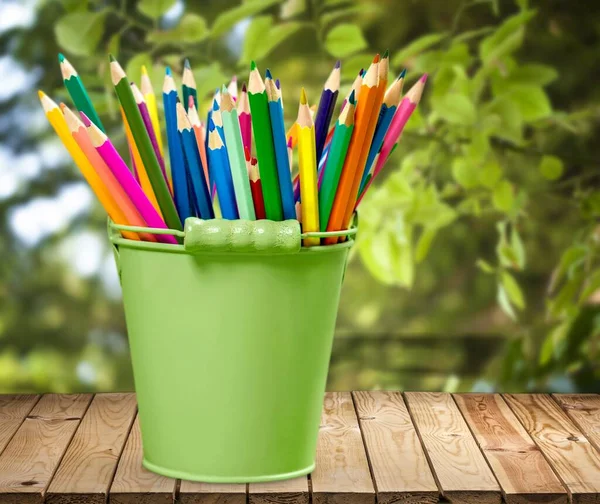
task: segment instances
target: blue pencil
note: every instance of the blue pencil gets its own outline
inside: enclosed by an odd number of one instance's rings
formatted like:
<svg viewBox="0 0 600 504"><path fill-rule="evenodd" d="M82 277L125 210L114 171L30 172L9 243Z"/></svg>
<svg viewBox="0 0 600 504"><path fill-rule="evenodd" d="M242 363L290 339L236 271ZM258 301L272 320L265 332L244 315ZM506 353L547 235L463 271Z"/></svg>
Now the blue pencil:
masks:
<svg viewBox="0 0 600 504"><path fill-rule="evenodd" d="M296 219L296 214L293 188L292 184L287 146L286 135L284 123L283 108L280 94L272 78L270 71L267 68L266 73L265 84L268 100L268 104L276 161L282 204L283 214L285 219Z"/></svg>
<svg viewBox="0 0 600 504"><path fill-rule="evenodd" d="M188 177L191 183L195 205L198 211L198 215L203 219L210 219L215 218L209 191L204 176L198 148L197 141L190 122L181 103L177 103L177 126L189 168Z"/></svg>
<svg viewBox="0 0 600 504"><path fill-rule="evenodd" d="M176 104L178 98L174 81L169 67L167 67L163 88L163 100L165 115L167 135L175 204L180 218L183 223L187 217L195 215L188 193L188 186L187 182L185 161L183 150L177 129Z"/></svg>
<svg viewBox="0 0 600 504"><path fill-rule="evenodd" d="M392 84L386 92L379 116L375 131L363 173L359 190L359 195L365 186L374 161L382 146L386 134L400 101L403 83L406 70L403 70L399 76Z"/></svg>
<svg viewBox="0 0 600 504"><path fill-rule="evenodd" d="M209 125L208 142L208 146L209 168L216 185L221 211L223 218L232 220L240 218L236 203L232 177L228 164L226 149L221 137L217 131L213 122Z"/></svg>
<svg viewBox="0 0 600 504"><path fill-rule="evenodd" d="M315 136L317 163L321 159L332 116L336 103L339 92L340 82L340 67L342 63L338 60L324 85L316 114L315 125Z"/></svg>

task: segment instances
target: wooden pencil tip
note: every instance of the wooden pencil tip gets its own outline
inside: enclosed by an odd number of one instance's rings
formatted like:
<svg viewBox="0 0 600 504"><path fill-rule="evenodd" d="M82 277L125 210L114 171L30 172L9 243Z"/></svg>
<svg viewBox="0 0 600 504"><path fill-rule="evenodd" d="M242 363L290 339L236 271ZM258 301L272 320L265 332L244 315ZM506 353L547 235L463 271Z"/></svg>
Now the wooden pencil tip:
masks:
<svg viewBox="0 0 600 504"><path fill-rule="evenodd" d="M272 79L272 75L270 70L271 69L267 68L265 73L265 77L269 79Z"/></svg>
<svg viewBox="0 0 600 504"><path fill-rule="evenodd" d="M170 67L171 66L167 66L165 70L165 72L167 76L171 76L172 74Z"/></svg>
<svg viewBox="0 0 600 504"><path fill-rule="evenodd" d="M352 90L352 91L348 99L349 103L353 105L357 104L356 103L355 90Z"/></svg>
<svg viewBox="0 0 600 504"><path fill-rule="evenodd" d="M247 92L247 85L245 81L242 86L242 92Z"/></svg>
<svg viewBox="0 0 600 504"><path fill-rule="evenodd" d="M281 85L280 80L278 77L275 82L275 84L278 90L282 89L281 88Z"/></svg>
<svg viewBox="0 0 600 504"><path fill-rule="evenodd" d="M109 54L109 60L112 62L116 62L116 60L112 54Z"/></svg>
<svg viewBox="0 0 600 504"><path fill-rule="evenodd" d="M63 113L66 107L66 104L63 102L62 101L59 105L60 108Z"/></svg>
<svg viewBox="0 0 600 504"><path fill-rule="evenodd" d="M342 61L338 60L337 61L335 64L334 68L338 69L341 68L341 62Z"/></svg>
<svg viewBox="0 0 600 504"><path fill-rule="evenodd" d="M424 83L423 84L427 81L428 75L426 72L420 79L420 82Z"/></svg>
<svg viewBox="0 0 600 504"><path fill-rule="evenodd" d="M250 67L251 71L256 69L257 67L257 66L254 60L252 60L251 63Z"/></svg>
<svg viewBox="0 0 600 504"><path fill-rule="evenodd" d="M41 100L42 99L46 96L47 96L42 90L38 90L38 96Z"/></svg>
<svg viewBox="0 0 600 504"><path fill-rule="evenodd" d="M389 49L386 49L383 55L383 58L381 59L385 59L389 58Z"/></svg>
<svg viewBox="0 0 600 504"><path fill-rule="evenodd" d="M287 143L287 147L289 148L293 148L293 139L291 135L288 139Z"/></svg>
<svg viewBox="0 0 600 504"><path fill-rule="evenodd" d="M215 98L213 101L213 106L212 108L213 112L218 111L220 107L219 108L219 103Z"/></svg>
<svg viewBox="0 0 600 504"><path fill-rule="evenodd" d="M58 53L58 59L59 63L62 63L65 59L64 55L62 53Z"/></svg>
<svg viewBox="0 0 600 504"><path fill-rule="evenodd" d="M225 94L229 93L227 86L224 84L223 83L221 90L221 94Z"/></svg>
<svg viewBox="0 0 600 504"><path fill-rule="evenodd" d="M148 73L145 65L142 65L141 68L141 74L145 76L148 76Z"/></svg>
<svg viewBox="0 0 600 504"><path fill-rule="evenodd" d="M190 70L191 70L191 66L188 58L185 58L184 63L184 67Z"/></svg>
<svg viewBox="0 0 600 504"><path fill-rule="evenodd" d="M373 63L378 63L380 61L380 57L379 53L377 53L374 58L373 61Z"/></svg>
<svg viewBox="0 0 600 504"><path fill-rule="evenodd" d="M82 121L86 127L92 127L93 124L86 114L84 112L80 111L80 114Z"/></svg>
<svg viewBox="0 0 600 504"><path fill-rule="evenodd" d="M360 70L359 75L362 77L364 77L365 73L366 75L366 71L364 68Z"/></svg>
<svg viewBox="0 0 600 504"><path fill-rule="evenodd" d="M306 105L307 103L307 98L306 93L304 87L301 88L300 100L300 104L302 105Z"/></svg>
<svg viewBox="0 0 600 504"><path fill-rule="evenodd" d="M403 69L399 76L399 79L404 78L405 78L407 71L406 67L405 69Z"/></svg>

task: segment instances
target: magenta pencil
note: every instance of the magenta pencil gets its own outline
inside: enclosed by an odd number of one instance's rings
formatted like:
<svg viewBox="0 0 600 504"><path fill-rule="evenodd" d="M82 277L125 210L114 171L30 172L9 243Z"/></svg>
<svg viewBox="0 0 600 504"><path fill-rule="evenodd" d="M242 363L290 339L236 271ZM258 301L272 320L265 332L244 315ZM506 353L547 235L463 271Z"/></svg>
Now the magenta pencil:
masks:
<svg viewBox="0 0 600 504"><path fill-rule="evenodd" d="M94 147L110 169L121 186L149 227L168 229L164 221L149 200L135 179L124 161L114 147L106 135L81 112L82 119L87 128L87 131ZM178 244L177 240L172 235L156 235L157 239L164 243Z"/></svg>
<svg viewBox="0 0 600 504"><path fill-rule="evenodd" d="M154 129L148 107L141 92L135 83L131 83L131 89L141 115L145 127L147 131L154 151L160 166L164 178L172 197L173 196L166 170L163 156L162 156L156 135Z"/></svg>
<svg viewBox="0 0 600 504"><path fill-rule="evenodd" d="M251 152L252 138L252 126L250 109L246 83L244 83L242 87L241 94L236 102L236 106L238 114L238 118L240 125L241 136L244 149L249 149Z"/></svg>

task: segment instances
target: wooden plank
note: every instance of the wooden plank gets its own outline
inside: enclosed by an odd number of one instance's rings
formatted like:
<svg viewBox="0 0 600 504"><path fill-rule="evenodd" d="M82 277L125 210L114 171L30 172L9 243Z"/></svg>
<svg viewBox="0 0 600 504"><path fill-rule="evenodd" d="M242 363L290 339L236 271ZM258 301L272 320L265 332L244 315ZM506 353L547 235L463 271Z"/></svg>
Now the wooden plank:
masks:
<svg viewBox="0 0 600 504"><path fill-rule="evenodd" d="M600 503L600 454L592 447L587 439L583 434L570 420L566 414L550 396L546 395L520 394L515 395L510 394L504 396L513 411L546 457L569 492L574 503L579 504Z"/></svg>
<svg viewBox="0 0 600 504"><path fill-rule="evenodd" d="M537 503L541 502L567 504L568 494L541 452L499 394L460 394L453 396L456 402L497 479L503 492L505 501L510 504Z"/></svg>
<svg viewBox="0 0 600 504"><path fill-rule="evenodd" d="M375 392L353 392L359 422L377 491L377 503L382 504L401 502L405 504L426 504L438 502L439 492L419 439L401 394L397 392L373 391Z"/></svg>
<svg viewBox="0 0 600 504"><path fill-rule="evenodd" d="M92 398L92 394L82 394L66 395L54 394L43 396L22 424L0 457L0 503L25 504L43 501L42 495L57 467Z"/></svg>
<svg viewBox="0 0 600 504"><path fill-rule="evenodd" d="M405 395L412 418L426 451L439 486L444 496L452 502L474 504L501 503L500 488L470 432L468 427L450 394L444 393L406 393Z"/></svg>
<svg viewBox="0 0 600 504"><path fill-rule="evenodd" d="M305 476L283 481L278 481L262 483L255 483L249 484L248 492L250 504L309 504L309 497L308 478Z"/></svg>
<svg viewBox="0 0 600 504"><path fill-rule="evenodd" d="M581 430L586 437L595 448L600 451L600 395L596 394L554 394L553 397L562 407L570 418Z"/></svg>
<svg viewBox="0 0 600 504"><path fill-rule="evenodd" d="M311 477L313 497L313 504L358 504L375 502L375 491L371 476L367 458L350 392L331 392L325 394L325 398L316 457L316 468Z"/></svg>
<svg viewBox="0 0 600 504"><path fill-rule="evenodd" d="M40 395L0 395L0 455L6 446L39 399Z"/></svg>
<svg viewBox="0 0 600 504"><path fill-rule="evenodd" d="M50 504L82 503L89 504L104 504L123 448L136 413L136 403L134 394L96 394L67 450L65 455L46 493L46 502Z"/></svg>
<svg viewBox="0 0 600 504"><path fill-rule="evenodd" d="M181 483L177 502L181 504L246 504L246 484L211 484L182 480Z"/></svg>
<svg viewBox="0 0 600 504"><path fill-rule="evenodd" d="M143 453L141 436L138 416L135 420L119 461L116 473L109 492L109 501L113 504L168 504L174 502L176 483L175 479L162 476L149 471L142 466Z"/></svg>

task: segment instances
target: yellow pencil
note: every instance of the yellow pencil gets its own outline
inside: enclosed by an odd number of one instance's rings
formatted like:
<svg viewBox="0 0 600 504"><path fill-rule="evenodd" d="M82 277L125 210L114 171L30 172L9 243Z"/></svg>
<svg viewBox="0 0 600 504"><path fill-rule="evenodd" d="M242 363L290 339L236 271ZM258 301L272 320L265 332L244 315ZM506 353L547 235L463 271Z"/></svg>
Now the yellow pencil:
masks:
<svg viewBox="0 0 600 504"><path fill-rule="evenodd" d="M299 168L301 204L302 228L303 232L319 232L319 225L318 194L317 181L316 146L314 124L307 101L305 90L302 88L296 129L298 136ZM314 246L320 244L320 238L308 238L303 241L304 246Z"/></svg>
<svg viewBox="0 0 600 504"><path fill-rule="evenodd" d="M44 111L49 122L62 142L107 213L116 224L129 224L128 220L99 176L96 172L93 166L71 134L65 118L58 105L45 94L41 91L37 91ZM123 232L123 235L130 239L139 240L139 237L135 233L127 232Z"/></svg>

